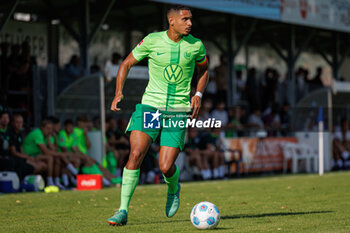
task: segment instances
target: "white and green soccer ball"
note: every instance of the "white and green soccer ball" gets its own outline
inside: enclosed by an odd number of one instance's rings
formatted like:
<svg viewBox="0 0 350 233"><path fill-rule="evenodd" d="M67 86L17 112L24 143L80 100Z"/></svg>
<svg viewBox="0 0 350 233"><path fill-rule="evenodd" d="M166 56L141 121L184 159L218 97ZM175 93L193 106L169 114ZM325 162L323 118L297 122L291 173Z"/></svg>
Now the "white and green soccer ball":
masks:
<svg viewBox="0 0 350 233"><path fill-rule="evenodd" d="M219 223L220 219L220 213L217 207L213 203L207 202L201 202L197 204L193 207L193 208L190 216L192 224L198 229L212 229L216 227Z"/></svg>

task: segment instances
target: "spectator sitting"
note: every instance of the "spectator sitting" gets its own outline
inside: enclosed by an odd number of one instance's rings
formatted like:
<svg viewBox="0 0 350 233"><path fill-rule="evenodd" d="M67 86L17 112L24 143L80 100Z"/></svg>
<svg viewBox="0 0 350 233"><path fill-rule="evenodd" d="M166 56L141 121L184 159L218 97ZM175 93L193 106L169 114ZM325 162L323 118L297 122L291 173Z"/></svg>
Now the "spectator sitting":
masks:
<svg viewBox="0 0 350 233"><path fill-rule="evenodd" d="M290 106L288 102L285 102L282 107L281 112L280 110L280 114L281 132L282 136L286 136L290 133L292 129L291 128L291 114L289 110L290 110Z"/></svg>
<svg viewBox="0 0 350 233"><path fill-rule="evenodd" d="M76 80L83 76L83 70L80 65L80 59L78 55L72 55L72 56L69 63L65 65L65 72L68 77L73 81L74 80Z"/></svg>
<svg viewBox="0 0 350 233"><path fill-rule="evenodd" d="M340 131L336 131L333 136L333 169L340 169L344 168L349 160L350 156L350 136L349 123L347 119L342 117L341 122L341 127Z"/></svg>
<svg viewBox="0 0 350 233"><path fill-rule="evenodd" d="M10 121L9 114L8 112L1 112L0 115L0 137L2 140L1 149L3 157L4 156L9 156L10 154L9 147L10 135L9 128L8 126Z"/></svg>
<svg viewBox="0 0 350 233"><path fill-rule="evenodd" d="M312 80L309 80L309 82L310 92L323 87L322 76L323 71L322 67L317 67L316 74Z"/></svg>
<svg viewBox="0 0 350 233"><path fill-rule="evenodd" d="M218 142L219 137L218 133L220 132L219 130L215 132L216 133L211 132L203 134L200 139L198 147L201 153L202 158L205 160L211 165L212 171L212 173L210 169L210 179L211 177L215 179L222 178L224 177L224 169L223 164L224 162L223 157L223 153L221 153L219 146L218 148L219 143Z"/></svg>
<svg viewBox="0 0 350 233"><path fill-rule="evenodd" d="M195 128L189 128L187 134L188 132L188 139L186 144L185 145L185 150L186 154L188 157L190 165L194 165L195 166L200 170L203 181L211 178L211 172L209 168L208 160L203 158L199 149L199 146L200 138L198 135L197 129Z"/></svg>
<svg viewBox="0 0 350 233"><path fill-rule="evenodd" d="M112 78L116 78L117 74L121 59L121 55L117 53L113 53L112 55L112 59L111 60L106 62L105 69L104 68L105 74L105 75L107 82L110 82L114 79Z"/></svg>
<svg viewBox="0 0 350 233"><path fill-rule="evenodd" d="M210 99L204 99L203 101L203 105L201 109L200 108L199 116L199 120L205 121L205 120L209 119L211 110L212 110L213 105L213 101Z"/></svg>
<svg viewBox="0 0 350 233"><path fill-rule="evenodd" d="M264 124L261 118L261 112L259 108L257 107L255 107L253 111L249 117L247 123L247 127L251 128L253 130L260 130L264 128ZM250 135L252 136L256 136L256 132L255 131L251 131Z"/></svg>
<svg viewBox="0 0 350 233"><path fill-rule="evenodd" d="M229 122L227 110L226 112L225 107L225 102L223 101L219 101L216 107L217 108L212 111L211 117L217 119L215 120L220 120L222 124L222 126L226 126L228 123Z"/></svg>
<svg viewBox="0 0 350 233"><path fill-rule="evenodd" d="M72 163L70 163L68 159L66 154L60 153L56 151L49 148L48 140L47 139L52 135L53 131L53 124L51 120L46 119L41 122L41 127L30 132L25 138L23 142L23 149L24 153L30 156L35 158L45 156L49 156L53 157L54 161L54 184L60 188L64 189L60 182L60 172L62 167L61 162L65 165L67 169L74 175L78 173Z"/></svg>
<svg viewBox="0 0 350 233"><path fill-rule="evenodd" d="M228 112L229 120L228 126L229 130L226 131L226 137L238 137L239 134L240 136L242 129L243 131L243 126L241 122L241 110L240 106L234 106L236 107L231 107Z"/></svg>
<svg viewBox="0 0 350 233"><path fill-rule="evenodd" d="M268 136L277 136L278 129L280 128L281 122L279 114L279 107L277 103L273 103L271 107L270 106L267 113L263 118L264 124L268 129Z"/></svg>
<svg viewBox="0 0 350 233"><path fill-rule="evenodd" d="M90 140L88 136L88 126L89 122L90 122L88 117L84 115L82 115L77 117L77 124L73 131L75 134L77 138L77 146L79 150L83 155L88 156L87 151L91 148L91 144ZM104 181L104 185L108 186L112 183L118 183L119 181L118 179L105 168L94 160L95 166L89 167L91 168L86 167L82 169L83 173L90 174L100 174L104 176L103 183Z"/></svg>
<svg viewBox="0 0 350 233"><path fill-rule="evenodd" d="M123 132L126 130L126 124L125 120L121 118L121 119L118 120L118 126L116 120L112 117L108 117L106 121L106 134L108 142L108 144L116 150L118 155L117 158L118 159L117 164L117 168L116 173L117 177L121 177L122 170L125 165L126 160L129 154L129 141L128 139Z"/></svg>
<svg viewBox="0 0 350 233"><path fill-rule="evenodd" d="M9 122L9 114L6 112L1 112L0 115L0 170L3 171L13 171L17 173L20 179L23 179L26 175L33 174L34 170L34 167L30 164L26 162L26 161L16 157L12 156L10 152L11 134L8 126Z"/></svg>
<svg viewBox="0 0 350 233"><path fill-rule="evenodd" d="M23 172L28 173L46 175L46 185L49 186L54 185L53 180L53 161L54 163L53 157L47 156L39 156L35 158L28 155L24 153L22 145L23 143L23 137L22 133L23 125L23 116L17 114L12 117L12 127L10 130L10 149L11 155L15 157L19 160L24 164L27 163L32 167L28 169L28 165L24 166L24 170L30 169L32 172Z"/></svg>
<svg viewBox="0 0 350 233"><path fill-rule="evenodd" d="M95 116L93 119L93 130L91 131L97 131L101 130L101 121L99 116Z"/></svg>

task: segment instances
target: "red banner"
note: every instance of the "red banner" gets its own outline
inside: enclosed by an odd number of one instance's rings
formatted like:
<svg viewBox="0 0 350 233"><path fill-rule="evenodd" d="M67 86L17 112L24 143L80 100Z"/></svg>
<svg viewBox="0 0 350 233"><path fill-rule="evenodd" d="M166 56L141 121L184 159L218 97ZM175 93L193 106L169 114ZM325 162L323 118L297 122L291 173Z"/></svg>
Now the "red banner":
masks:
<svg viewBox="0 0 350 233"><path fill-rule="evenodd" d="M256 138L245 138L227 139L230 150L240 150L242 153L243 164L242 168L244 173L249 172L281 171L283 168L283 153L280 144L283 142L292 142L297 143L297 138L291 137L284 138L266 138L262 139ZM235 170L235 164L232 164L231 171L234 172Z"/></svg>
<svg viewBox="0 0 350 233"><path fill-rule="evenodd" d="M102 189L102 176L100 175L77 175L77 189L80 190L98 190Z"/></svg>

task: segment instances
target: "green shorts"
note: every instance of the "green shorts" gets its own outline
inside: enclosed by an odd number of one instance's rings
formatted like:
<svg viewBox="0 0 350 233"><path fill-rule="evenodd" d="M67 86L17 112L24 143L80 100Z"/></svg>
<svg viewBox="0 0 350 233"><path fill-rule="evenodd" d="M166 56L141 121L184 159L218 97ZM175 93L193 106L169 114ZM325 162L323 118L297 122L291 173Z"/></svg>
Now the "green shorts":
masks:
<svg viewBox="0 0 350 233"><path fill-rule="evenodd" d="M166 146L178 148L182 151L184 147L185 136L186 132L186 128L185 126L188 116L188 112L177 112L161 111L157 112L157 108L147 105L141 104L137 104L136 108L131 117L125 133L130 135L131 131L136 130L141 131L145 133L151 137L154 142L160 134L160 146ZM184 124L180 122L184 122Z"/></svg>

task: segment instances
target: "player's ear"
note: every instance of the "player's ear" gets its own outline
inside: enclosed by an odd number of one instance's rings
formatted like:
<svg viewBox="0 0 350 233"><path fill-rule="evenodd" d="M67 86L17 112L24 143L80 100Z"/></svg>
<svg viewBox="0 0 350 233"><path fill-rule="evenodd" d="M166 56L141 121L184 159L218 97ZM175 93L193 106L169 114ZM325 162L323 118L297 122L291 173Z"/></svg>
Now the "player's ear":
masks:
<svg viewBox="0 0 350 233"><path fill-rule="evenodd" d="M169 15L168 20L170 26L174 26L174 22L175 20L174 16L170 16Z"/></svg>

